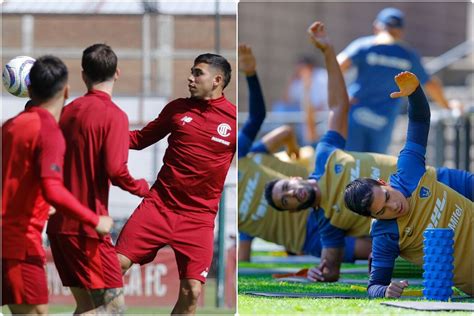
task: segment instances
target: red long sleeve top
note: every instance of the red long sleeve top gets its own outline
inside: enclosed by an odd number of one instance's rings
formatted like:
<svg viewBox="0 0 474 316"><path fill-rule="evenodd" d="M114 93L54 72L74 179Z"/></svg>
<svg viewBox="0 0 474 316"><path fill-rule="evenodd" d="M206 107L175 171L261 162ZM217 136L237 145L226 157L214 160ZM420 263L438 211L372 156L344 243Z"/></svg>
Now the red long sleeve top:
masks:
<svg viewBox="0 0 474 316"><path fill-rule="evenodd" d="M235 152L236 144L236 107L223 96L213 100L199 100L192 98L183 98L172 101L166 106L156 119L140 130L130 132L130 149L142 149L153 144L168 135L168 145L163 160L163 165L151 190L150 195L157 201L158 205L163 205L169 210L183 213L188 216L207 221L213 221L216 215L226 176Z"/></svg>
<svg viewBox="0 0 474 316"><path fill-rule="evenodd" d="M75 100L65 107L61 116L60 125L66 141L66 147L64 171L64 184L78 200L100 215L108 215L108 203L110 182L122 189L138 196L145 196L148 192L148 185L145 179L137 180L130 175L127 165L129 141L128 136L128 117L121 109L112 102L110 95L102 91L92 90L82 97ZM68 218L59 213L52 216L48 224L47 233L52 234L56 233L78 235L100 238L97 232L89 227L73 219Z"/></svg>
<svg viewBox="0 0 474 316"><path fill-rule="evenodd" d="M17 259L23 259L27 256L44 256L42 245L41 233L48 217L49 204L53 205L63 215L83 223L93 231L99 220L97 215L79 203L63 185L63 161L65 149L65 142L58 125L51 114L45 109L38 107L29 107L28 109L6 122L2 127L2 220L1 224L2 236L2 258Z"/></svg>

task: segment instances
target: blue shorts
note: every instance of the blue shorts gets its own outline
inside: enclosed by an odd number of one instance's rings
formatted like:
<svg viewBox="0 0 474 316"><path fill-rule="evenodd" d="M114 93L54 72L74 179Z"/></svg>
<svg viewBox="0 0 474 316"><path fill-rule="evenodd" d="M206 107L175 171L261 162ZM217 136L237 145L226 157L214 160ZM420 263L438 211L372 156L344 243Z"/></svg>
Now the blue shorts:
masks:
<svg viewBox="0 0 474 316"><path fill-rule="evenodd" d="M306 237L303 248L303 252L306 254L312 255L317 257L321 257L322 246L321 242L321 238L318 229L316 213L315 211L311 211L307 221L307 232ZM346 235L345 240L344 255L343 262L351 263L355 261L355 244L356 238L347 236Z"/></svg>

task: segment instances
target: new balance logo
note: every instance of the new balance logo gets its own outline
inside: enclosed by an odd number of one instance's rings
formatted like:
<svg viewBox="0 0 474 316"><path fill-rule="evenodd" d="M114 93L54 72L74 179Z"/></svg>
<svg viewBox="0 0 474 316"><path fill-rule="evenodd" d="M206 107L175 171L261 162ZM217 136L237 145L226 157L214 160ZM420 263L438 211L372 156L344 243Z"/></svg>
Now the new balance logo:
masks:
<svg viewBox="0 0 474 316"><path fill-rule="evenodd" d="M189 123L194 119L192 117L186 116L181 119L182 125L186 125L184 124Z"/></svg>
<svg viewBox="0 0 474 316"><path fill-rule="evenodd" d="M210 269L207 268L203 271L202 271L200 275L204 277L205 278L206 278L208 274L208 270Z"/></svg>

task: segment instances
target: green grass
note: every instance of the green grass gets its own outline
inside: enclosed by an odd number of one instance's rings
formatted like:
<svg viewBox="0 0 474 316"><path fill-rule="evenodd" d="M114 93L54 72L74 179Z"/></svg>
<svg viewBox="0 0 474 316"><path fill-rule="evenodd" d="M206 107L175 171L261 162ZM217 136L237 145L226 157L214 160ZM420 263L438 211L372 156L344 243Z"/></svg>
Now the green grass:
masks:
<svg viewBox="0 0 474 316"><path fill-rule="evenodd" d="M310 268L314 266L314 264L302 263L261 263L243 262L239 262L239 268L257 268L261 269L284 268ZM341 268L359 268L364 267L363 265L359 265L350 263L343 263Z"/></svg>
<svg viewBox="0 0 474 316"><path fill-rule="evenodd" d="M216 286L216 280L212 278L207 280L205 287L204 306L197 308L197 314L206 315L235 315L235 309L221 308L213 307L215 306ZM173 306L161 307L147 307L127 306L126 314L131 315L168 315L171 313ZM69 305L49 304L49 314L63 314L72 315L76 305ZM11 314L7 306L2 306L0 312L5 315L11 315ZM125 302L127 302L127 298L125 296ZM153 301L153 298L149 299Z"/></svg>
<svg viewBox="0 0 474 316"><path fill-rule="evenodd" d="M239 294L239 315L252 315L256 314L267 315L275 315L282 314L295 316L296 315L324 315L328 314L337 315L392 315L396 316L405 315L453 315L470 315L470 312L426 312L397 308L386 306L380 304L384 299L371 300L365 299L321 299L299 298L286 298L288 299L259 297Z"/></svg>
<svg viewBox="0 0 474 316"><path fill-rule="evenodd" d="M132 315L168 315L171 313L172 307L164 307L160 308L156 307L128 307L125 314ZM198 307L197 314L206 315L234 315L235 311L227 309L220 309L212 307ZM74 309L74 305L49 305L49 314L65 314L72 315ZM5 315L9 315L11 314L9 310L6 306L2 306L1 312Z"/></svg>
<svg viewBox="0 0 474 316"><path fill-rule="evenodd" d="M272 279L270 274L263 274L259 275L238 275L238 305L239 315L250 315L254 314L275 315L281 314L292 315L319 315L323 314L370 315L443 315L469 315L469 312L422 312L413 310L390 307L381 305L380 302L394 299L325 299L303 298L273 298L248 295L244 293L249 291L270 292L311 293L366 295L365 291L351 289L351 285L340 283L301 283L285 282ZM311 264L276 264L239 263L239 267L260 268L262 272L266 269L287 267L300 268L311 267ZM345 274L340 277L347 279L368 279L367 274ZM343 264L341 268L356 268L367 267L367 265ZM422 286L409 286L411 290L422 289Z"/></svg>

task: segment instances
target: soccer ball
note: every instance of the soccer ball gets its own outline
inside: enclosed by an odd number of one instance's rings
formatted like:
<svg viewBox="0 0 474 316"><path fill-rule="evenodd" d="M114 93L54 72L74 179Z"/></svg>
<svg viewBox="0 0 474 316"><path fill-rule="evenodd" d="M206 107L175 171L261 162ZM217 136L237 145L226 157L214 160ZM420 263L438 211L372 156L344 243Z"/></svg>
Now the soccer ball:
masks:
<svg viewBox="0 0 474 316"><path fill-rule="evenodd" d="M4 67L2 76L3 84L6 90L10 93L15 96L22 97L28 97L28 90L27 88L30 83L29 76L30 71L35 61L36 60L32 58L27 56L18 56L9 61Z"/></svg>

